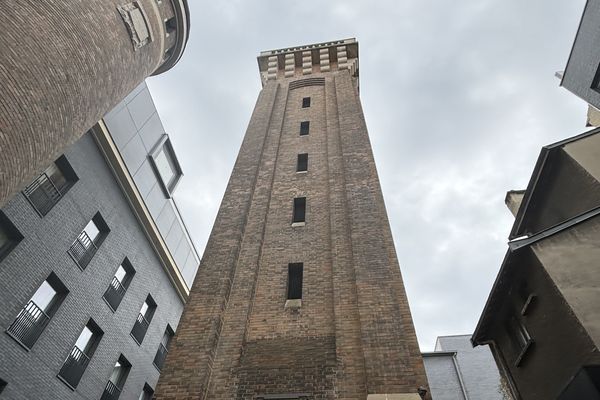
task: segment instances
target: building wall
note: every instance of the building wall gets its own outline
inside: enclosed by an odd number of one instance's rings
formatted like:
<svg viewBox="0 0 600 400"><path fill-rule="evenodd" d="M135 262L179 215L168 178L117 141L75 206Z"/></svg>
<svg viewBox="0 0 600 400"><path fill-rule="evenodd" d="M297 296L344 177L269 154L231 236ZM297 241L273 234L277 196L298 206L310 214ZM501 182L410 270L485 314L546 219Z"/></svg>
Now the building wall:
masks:
<svg viewBox="0 0 600 400"><path fill-rule="evenodd" d="M600 302L600 275L598 271L598 261L600 257L600 249L598 245L600 238L600 218L596 217L537 243L532 248L564 299L569 304L571 311L592 340L596 349L600 348L600 310L597 306Z"/></svg>
<svg viewBox="0 0 600 400"><path fill-rule="evenodd" d="M290 90L287 79L267 80L260 94L203 257L200 269L157 392L157 399L253 399L258 395L309 393L311 399L366 398L368 394L416 393L419 386L426 386L426 378L404 290L356 87L358 83L347 70L309 76L324 78L324 82ZM286 309L287 263L304 262L302 306L296 310ZM306 226L291 227L293 198L307 197ZM297 153L309 152L308 174L295 174ZM310 120L310 135L299 136L300 121ZM304 96L311 96L311 108L302 110L301 101Z"/></svg>
<svg viewBox="0 0 600 400"><path fill-rule="evenodd" d="M441 352L441 354L432 353L424 354L423 359L426 371L432 398L435 400L465 400L463 389L461 385L459 372L456 367L455 362L455 358L456 354L452 352Z"/></svg>
<svg viewBox="0 0 600 400"><path fill-rule="evenodd" d="M582 18L564 74L561 85L595 107L600 109L600 93L592 88L593 81L600 64L600 50L597 45L600 40L600 29L598 26L597 21L600 16L600 0L587 0Z"/></svg>
<svg viewBox="0 0 600 400"><path fill-rule="evenodd" d="M19 2L18 6L3 9L3 34L0 40L0 64L2 68L0 72L0 126L2 131L0 161L0 207L13 194L21 189L47 166L141 82L163 64L168 42L164 25L165 17L173 14L170 1L139 0L134 2L142 6L151 40L135 51L130 33L117 7L131 3L114 0L77 1L73 0L53 1L41 0L32 2Z"/></svg>
<svg viewBox="0 0 600 400"><path fill-rule="evenodd" d="M546 271L534 253L528 249L523 249L523 253L514 276L510 276L510 285L509 292L514 294L506 298L497 314L496 322L489 330L489 336L494 342L492 350L499 365L504 365L510 378L516 387L522 399L531 400L543 400L556 398L582 365L595 364L600 361L600 354L567 302ZM518 366L515 363L520 352L510 339L505 323L511 315L518 315L531 336L533 343ZM524 299L518 294L524 282L528 293L534 293L536 297L525 315L521 315Z"/></svg>
<svg viewBox="0 0 600 400"><path fill-rule="evenodd" d="M191 287L199 265L199 258L178 210L174 199L169 197L163 192L156 173L151 165L150 154L160 143L161 139L166 133L154 104L148 88L145 82L140 85L104 117L103 120L111 135L135 183L157 226L186 282L188 287Z"/></svg>
<svg viewBox="0 0 600 400"><path fill-rule="evenodd" d="M21 192L14 196L2 210L25 237L0 264L0 327L5 331L42 282L54 271L70 292L31 350L27 351L5 333L0 334L0 378L9 383L1 398L20 400L55 399L98 399L102 393L117 359L121 353L131 362L132 367L120 400L137 400L146 381L154 388L160 374L152 363L167 324L176 330L183 305L168 278L91 136L86 134L64 154L80 179L75 184L45 217L40 217ZM64 361L89 317L93 319L105 333L76 390L72 391L56 377ZM68 248L83 228L98 210L111 230L88 266L82 272L67 253ZM101 298L123 258L128 257L136 273L118 309L113 313ZM141 347L135 343L130 333L142 304L150 293L158 306Z"/></svg>

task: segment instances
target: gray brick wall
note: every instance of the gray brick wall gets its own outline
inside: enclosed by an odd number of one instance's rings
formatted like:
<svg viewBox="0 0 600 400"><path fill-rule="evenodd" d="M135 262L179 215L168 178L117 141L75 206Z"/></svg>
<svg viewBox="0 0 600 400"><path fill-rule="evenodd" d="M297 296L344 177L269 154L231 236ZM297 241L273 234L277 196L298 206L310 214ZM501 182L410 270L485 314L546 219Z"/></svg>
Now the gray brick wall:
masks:
<svg viewBox="0 0 600 400"><path fill-rule="evenodd" d="M0 329L4 331L50 272L54 272L68 288L70 292L32 349L28 352L4 332L0 333L0 378L9 383L0 397L8 399L97 399L101 396L114 364L121 353L131 362L132 368L120 399L125 400L137 400L145 382L155 387L159 374L152 362L167 324L176 330L183 305L168 278L91 136L87 134L64 153L80 179L45 217L40 217L21 193L16 194L2 210L25 237L0 264ZM105 333L76 390L72 391L56 377L64 360L74 344L81 330L91 316ZM67 249L82 229L98 210L112 230L84 271L80 270L67 253ZM113 313L101 298L123 257L128 257L136 271L135 275L118 309ZM142 345L138 346L129 335L143 302L148 294L152 295L158 306Z"/></svg>

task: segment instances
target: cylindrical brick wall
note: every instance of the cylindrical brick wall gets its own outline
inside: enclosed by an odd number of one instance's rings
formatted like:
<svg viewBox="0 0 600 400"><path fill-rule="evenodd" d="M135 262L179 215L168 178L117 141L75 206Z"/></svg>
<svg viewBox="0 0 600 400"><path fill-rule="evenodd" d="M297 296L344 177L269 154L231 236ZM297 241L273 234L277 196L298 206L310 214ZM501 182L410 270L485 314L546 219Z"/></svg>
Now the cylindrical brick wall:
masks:
<svg viewBox="0 0 600 400"><path fill-rule="evenodd" d="M189 32L189 14L185 0L139 0L132 2L124 0L18 0L9 4L0 5L2 33L0 37L0 207L16 192L20 190L55 159L66 147L77 139L148 76L169 69L182 54ZM134 43L144 37L146 28L149 35L147 43L137 48ZM166 21L174 15L176 19L175 28L166 29ZM132 14L123 16L119 6L124 10L134 10Z"/></svg>

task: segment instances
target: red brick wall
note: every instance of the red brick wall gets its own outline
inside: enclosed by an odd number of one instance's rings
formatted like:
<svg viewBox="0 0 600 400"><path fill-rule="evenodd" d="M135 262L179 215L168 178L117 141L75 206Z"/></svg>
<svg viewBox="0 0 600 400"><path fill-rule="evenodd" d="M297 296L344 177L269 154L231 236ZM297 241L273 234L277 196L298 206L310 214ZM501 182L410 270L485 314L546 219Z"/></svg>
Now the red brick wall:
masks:
<svg viewBox="0 0 600 400"><path fill-rule="evenodd" d="M355 83L346 70L318 75L326 78L326 84L288 90L288 80L268 81L260 94L193 287L157 389L157 399L254 399L257 395L307 393L314 399L365 399L369 393L416 393L416 389L427 384L397 260ZM302 307L298 310L285 309L288 262L304 262ZM307 197L306 226L291 227L293 197ZM297 153L309 153L308 174L296 174ZM299 136L300 121L310 120L310 135ZM311 96L311 108L302 108L302 97Z"/></svg>

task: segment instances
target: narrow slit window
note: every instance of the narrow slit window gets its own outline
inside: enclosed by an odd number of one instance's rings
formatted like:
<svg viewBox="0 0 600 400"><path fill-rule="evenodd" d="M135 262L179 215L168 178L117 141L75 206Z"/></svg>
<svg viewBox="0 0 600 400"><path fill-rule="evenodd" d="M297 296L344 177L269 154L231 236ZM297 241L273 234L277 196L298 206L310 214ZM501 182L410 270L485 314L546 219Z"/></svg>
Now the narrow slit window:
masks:
<svg viewBox="0 0 600 400"><path fill-rule="evenodd" d="M306 208L306 197L300 197L294 199L293 208L293 219L292 223L301 223L305 222Z"/></svg>
<svg viewBox="0 0 600 400"><path fill-rule="evenodd" d="M302 108L307 108L311 106L311 98L309 97L304 97L302 101Z"/></svg>
<svg viewBox="0 0 600 400"><path fill-rule="evenodd" d="M300 125L300 135L308 135L309 133L310 122L308 121L302 121Z"/></svg>
<svg viewBox="0 0 600 400"><path fill-rule="evenodd" d="M288 266L288 278L287 299L289 300L302 299L302 292L303 270L303 263L289 263Z"/></svg>
<svg viewBox="0 0 600 400"><path fill-rule="evenodd" d="M297 172L306 172L308 169L308 153L301 153L303 154L298 154L297 159Z"/></svg>

